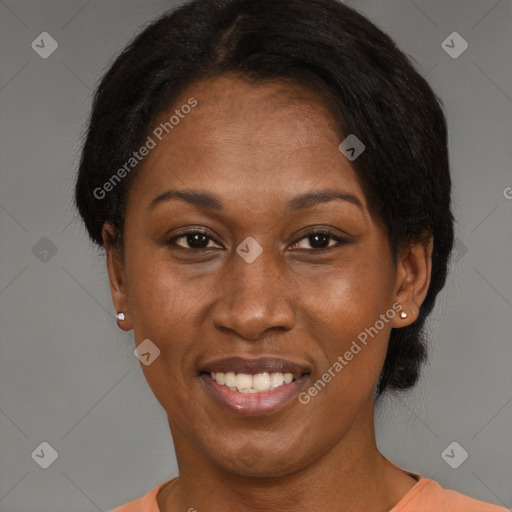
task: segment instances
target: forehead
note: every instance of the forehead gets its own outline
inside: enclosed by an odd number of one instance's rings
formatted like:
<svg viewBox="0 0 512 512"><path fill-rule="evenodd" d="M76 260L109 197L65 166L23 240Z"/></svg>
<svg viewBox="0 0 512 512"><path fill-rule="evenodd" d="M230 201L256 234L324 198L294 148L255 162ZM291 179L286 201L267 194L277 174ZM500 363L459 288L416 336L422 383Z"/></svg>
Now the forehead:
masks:
<svg viewBox="0 0 512 512"><path fill-rule="evenodd" d="M198 83L186 90L168 111L159 116L149 132L156 144L141 164L138 173L139 190L149 197L163 192L165 188L206 188L231 197L244 197L253 201L255 195L275 199L301 193L316 186L323 188L330 185L341 186L357 196L365 205L365 199L354 170L338 148L343 136L337 122L321 97L299 85L276 81L250 82L234 77L222 77ZM154 136L155 128L167 126L159 138ZM192 109L182 107L192 101L197 102ZM174 116L172 127L168 121Z"/></svg>

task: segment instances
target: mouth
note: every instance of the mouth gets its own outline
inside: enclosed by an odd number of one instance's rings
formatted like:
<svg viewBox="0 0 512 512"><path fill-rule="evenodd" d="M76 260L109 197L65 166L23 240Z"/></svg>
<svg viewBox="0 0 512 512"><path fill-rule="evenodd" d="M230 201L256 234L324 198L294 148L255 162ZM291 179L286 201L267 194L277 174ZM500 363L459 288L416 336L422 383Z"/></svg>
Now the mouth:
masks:
<svg viewBox="0 0 512 512"><path fill-rule="evenodd" d="M200 376L209 394L214 400L234 413L253 416L272 414L283 407L298 395L312 371L308 366L277 358L269 358L249 359L237 357L232 357L205 364L200 372Z"/></svg>

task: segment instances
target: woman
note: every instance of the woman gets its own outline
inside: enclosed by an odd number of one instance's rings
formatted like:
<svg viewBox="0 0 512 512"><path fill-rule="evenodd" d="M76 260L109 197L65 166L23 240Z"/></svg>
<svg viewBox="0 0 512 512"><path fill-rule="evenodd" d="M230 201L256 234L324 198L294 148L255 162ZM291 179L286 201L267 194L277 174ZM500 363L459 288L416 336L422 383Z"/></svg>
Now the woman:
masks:
<svg viewBox="0 0 512 512"><path fill-rule="evenodd" d="M505 510L444 489L438 483L397 467L377 450L374 428L374 402L388 390L406 390L416 383L425 354L423 326L444 284L453 240L453 221L445 119L434 93L388 37L358 13L334 0L195 0L152 23L128 46L104 77L96 94L76 186L76 203L92 240L105 248L113 302L121 330L132 331L147 382L167 414L180 474L115 512L269 510L411 512L437 511L496 512Z"/></svg>

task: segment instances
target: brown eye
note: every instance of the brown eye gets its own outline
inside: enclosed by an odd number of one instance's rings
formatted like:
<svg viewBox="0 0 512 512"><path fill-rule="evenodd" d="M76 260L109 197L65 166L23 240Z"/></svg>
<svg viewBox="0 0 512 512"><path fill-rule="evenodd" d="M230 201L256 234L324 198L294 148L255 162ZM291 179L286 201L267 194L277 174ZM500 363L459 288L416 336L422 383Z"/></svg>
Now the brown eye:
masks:
<svg viewBox="0 0 512 512"><path fill-rule="evenodd" d="M294 249L303 249L310 250L306 247L299 247L299 243L304 240L307 240L311 248L319 250L326 249L339 245L343 244L348 243L348 240L340 237L334 233L330 231L315 231L306 235L296 242L290 246ZM329 245L330 240L331 241L337 242L333 245Z"/></svg>
<svg viewBox="0 0 512 512"><path fill-rule="evenodd" d="M177 236L169 240L169 245L175 244L182 248L187 249L194 249L198 250L209 249L208 244L214 240L208 235L204 232L200 231L190 231ZM185 243L178 243L178 241L183 239Z"/></svg>

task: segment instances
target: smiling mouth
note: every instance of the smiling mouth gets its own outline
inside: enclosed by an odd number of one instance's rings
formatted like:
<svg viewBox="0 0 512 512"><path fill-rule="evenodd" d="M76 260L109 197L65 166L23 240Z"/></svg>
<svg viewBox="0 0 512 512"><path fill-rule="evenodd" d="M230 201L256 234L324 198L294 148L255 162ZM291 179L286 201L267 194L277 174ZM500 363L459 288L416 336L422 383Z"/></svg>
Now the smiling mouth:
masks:
<svg viewBox="0 0 512 512"><path fill-rule="evenodd" d="M312 367L308 364L303 364L276 357L261 357L256 359L241 357L229 357L203 364L199 372L209 396L229 410L238 414L257 416L273 414L284 407L296 397L300 391L306 384L312 372Z"/></svg>
<svg viewBox="0 0 512 512"><path fill-rule="evenodd" d="M300 377L296 377L291 373L274 372L272 373L264 372L255 374L228 372L209 372L210 377L220 385L227 387L232 391L236 391L242 393L261 393L271 391L279 387L299 380Z"/></svg>
<svg viewBox="0 0 512 512"><path fill-rule="evenodd" d="M274 372L274 380L272 381L272 374L268 374L268 380L265 374L237 374L228 371L224 377L231 379L230 373L235 376L241 387L219 384L218 380L220 373L216 372L214 381L210 372L202 372L201 376L209 396L232 413L249 416L266 416L276 413L296 398L307 382L310 374L306 373L297 378L288 372L285 383L284 374L278 372ZM271 389L257 389L252 386L266 387L271 381L275 386ZM251 387L244 387L249 385L251 381Z"/></svg>
<svg viewBox="0 0 512 512"><path fill-rule="evenodd" d="M304 374L310 373L311 368L307 365L276 357L269 357L249 358L237 356L233 356L206 363L201 367L200 374L207 374L221 386L225 386L233 391L254 393L255 392L267 392L300 379Z"/></svg>

